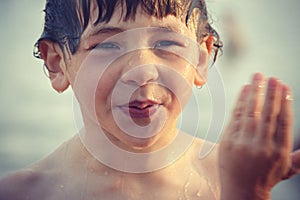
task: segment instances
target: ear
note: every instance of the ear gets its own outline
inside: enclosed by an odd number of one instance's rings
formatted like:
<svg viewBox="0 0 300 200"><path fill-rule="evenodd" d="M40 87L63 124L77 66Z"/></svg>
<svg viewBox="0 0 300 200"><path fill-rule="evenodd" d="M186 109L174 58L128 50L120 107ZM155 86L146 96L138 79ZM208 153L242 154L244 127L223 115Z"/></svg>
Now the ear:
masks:
<svg viewBox="0 0 300 200"><path fill-rule="evenodd" d="M214 36L210 35L208 36L204 39L203 43L205 43L206 48L208 52L208 53L210 57L213 49L214 41L215 41Z"/></svg>
<svg viewBox="0 0 300 200"><path fill-rule="evenodd" d="M41 40L39 44L39 48L41 55L41 56L44 61L47 68L49 72L49 76L51 81L52 86L56 91L60 93L66 90L70 84L66 75L66 65L65 65L63 52L59 45L59 44L53 42L49 40Z"/></svg>
<svg viewBox="0 0 300 200"><path fill-rule="evenodd" d="M207 78L207 65L205 66L197 66L197 68L195 70L194 84L198 87L199 87L203 86L206 82Z"/></svg>
<svg viewBox="0 0 300 200"><path fill-rule="evenodd" d="M214 39L215 38L211 35L204 38L200 46L202 47L202 48L199 53L200 54L199 59L199 63L196 69L196 72L194 84L197 86L202 86L206 83L208 70L208 63L209 57L210 57L213 50Z"/></svg>

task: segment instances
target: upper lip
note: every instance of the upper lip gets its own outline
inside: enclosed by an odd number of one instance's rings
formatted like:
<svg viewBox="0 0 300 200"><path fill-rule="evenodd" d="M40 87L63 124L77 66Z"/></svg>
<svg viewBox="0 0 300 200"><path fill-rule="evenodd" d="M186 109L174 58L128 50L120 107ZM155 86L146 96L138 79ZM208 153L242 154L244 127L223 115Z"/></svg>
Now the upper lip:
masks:
<svg viewBox="0 0 300 200"><path fill-rule="evenodd" d="M148 99L146 100L135 100L131 101L128 103L121 106L122 107L136 108L140 109L144 109L154 105L160 105L162 104L153 100L148 100Z"/></svg>

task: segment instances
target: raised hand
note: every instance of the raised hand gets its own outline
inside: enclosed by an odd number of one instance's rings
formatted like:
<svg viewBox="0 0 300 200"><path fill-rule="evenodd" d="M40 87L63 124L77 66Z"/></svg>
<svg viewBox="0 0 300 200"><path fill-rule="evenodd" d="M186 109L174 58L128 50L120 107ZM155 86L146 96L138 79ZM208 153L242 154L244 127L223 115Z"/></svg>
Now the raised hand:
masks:
<svg viewBox="0 0 300 200"><path fill-rule="evenodd" d="M275 78L270 78L266 83L262 74L257 73L253 77L252 83L243 88L236 104L232 117L220 143L219 160L222 191L222 199L244 199L242 200L270 199L270 192L274 185L282 180L290 177L300 171L300 151L296 151L291 154L292 144L292 125L293 121L292 104L292 98L290 89Z"/></svg>

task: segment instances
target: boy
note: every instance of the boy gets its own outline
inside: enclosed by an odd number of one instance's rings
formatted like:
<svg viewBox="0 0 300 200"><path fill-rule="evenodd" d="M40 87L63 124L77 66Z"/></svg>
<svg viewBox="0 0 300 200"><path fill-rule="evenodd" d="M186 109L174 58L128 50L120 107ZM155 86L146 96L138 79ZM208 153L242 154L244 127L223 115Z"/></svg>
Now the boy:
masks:
<svg viewBox="0 0 300 200"><path fill-rule="evenodd" d="M84 126L76 136L65 143L50 155L26 169L6 177L0 184L0 199L240 199L270 199L270 189L279 181L298 172L300 156L299 152L289 155L291 144L291 95L289 89L274 78L268 80L265 105L259 97L263 93L264 77L256 73L251 84L245 86L239 98L230 123L224 134L221 144L202 160L198 158L199 151L204 142L177 130L176 125L180 114L191 95L191 89L194 85L200 87L206 83L208 58L220 44L218 35L208 22L204 1L180 1L164 0L160 1L74 0L47 0L44 32L38 43L38 55L44 60L53 88L61 93L71 86L80 106Z"/></svg>

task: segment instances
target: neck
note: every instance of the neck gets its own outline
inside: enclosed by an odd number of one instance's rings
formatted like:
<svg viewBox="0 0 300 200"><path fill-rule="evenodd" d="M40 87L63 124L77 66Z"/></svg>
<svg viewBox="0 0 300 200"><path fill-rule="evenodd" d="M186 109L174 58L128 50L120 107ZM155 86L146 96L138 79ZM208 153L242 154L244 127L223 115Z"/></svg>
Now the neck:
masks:
<svg viewBox="0 0 300 200"><path fill-rule="evenodd" d="M99 125L91 120L86 120L83 115L84 123L84 128L80 131L79 136L83 145L91 155L101 163L113 169L124 172L133 173L143 173L155 171L163 168L175 162L182 155L192 142L194 138L184 133L177 130L172 131L174 132L172 139L166 137L164 132L162 136L156 144L160 144L159 148L156 147L154 150L150 148L146 151L142 151L136 148L135 151L120 148L120 146L115 144L107 137L105 133ZM168 145L162 145L163 143ZM167 140L169 141L162 141Z"/></svg>

